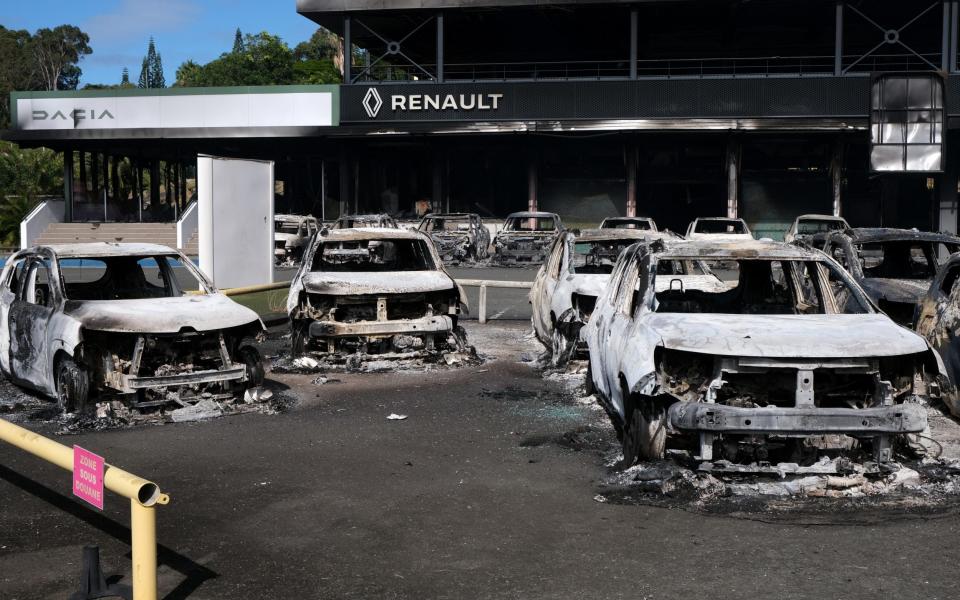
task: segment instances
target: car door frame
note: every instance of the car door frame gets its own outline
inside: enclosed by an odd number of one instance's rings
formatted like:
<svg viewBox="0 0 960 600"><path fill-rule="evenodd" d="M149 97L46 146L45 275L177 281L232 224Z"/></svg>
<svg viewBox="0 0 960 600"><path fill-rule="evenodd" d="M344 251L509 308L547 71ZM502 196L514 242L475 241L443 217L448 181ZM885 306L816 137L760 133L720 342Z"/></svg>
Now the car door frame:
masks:
<svg viewBox="0 0 960 600"><path fill-rule="evenodd" d="M58 277L53 258L34 253L29 255L24 280L9 308L7 322L10 342L8 348L9 371L13 379L21 383L40 390L48 390L50 386L51 363L49 338L50 322L58 310L61 296L57 283ZM48 297L44 305L39 305L26 299L31 278L36 285L36 278L40 268L47 269ZM43 264L46 259L50 264Z"/></svg>

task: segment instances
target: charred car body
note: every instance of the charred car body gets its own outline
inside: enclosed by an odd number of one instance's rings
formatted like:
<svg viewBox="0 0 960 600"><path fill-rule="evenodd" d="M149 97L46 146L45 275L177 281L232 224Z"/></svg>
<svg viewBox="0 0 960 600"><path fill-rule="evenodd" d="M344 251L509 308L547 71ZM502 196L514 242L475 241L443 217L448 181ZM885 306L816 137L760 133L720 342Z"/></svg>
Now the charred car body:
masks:
<svg viewBox="0 0 960 600"><path fill-rule="evenodd" d="M466 298L461 289L444 269L433 245L425 235L415 231L379 228L322 231L316 238L291 284L287 307L291 321L293 355L312 353L329 359L357 353L362 359L375 356L381 358L414 357L438 351L463 349L464 341L462 332L457 323L461 311L466 309Z"/></svg>
<svg viewBox="0 0 960 600"><path fill-rule="evenodd" d="M334 224L333 229L370 228L398 228L396 221L393 217L387 214L366 214L362 215L345 215L340 217Z"/></svg>
<svg viewBox="0 0 960 600"><path fill-rule="evenodd" d="M788 243L795 241L802 241L807 240L818 234L822 234L833 231L842 231L850 229L848 222L842 217L830 215L812 214L805 214L797 217L794 221L789 230L785 233L784 241Z"/></svg>
<svg viewBox="0 0 960 600"><path fill-rule="evenodd" d="M508 215L501 230L494 239L494 262L504 265L533 265L543 263L553 242L564 230L560 217L556 213L540 212L519 212Z"/></svg>
<svg viewBox="0 0 960 600"><path fill-rule="evenodd" d="M311 237L320 229L316 217L297 215L285 215L279 214L275 216L274 249L275 261L279 263L299 261L302 257Z"/></svg>
<svg viewBox="0 0 960 600"><path fill-rule="evenodd" d="M582 334L589 347L589 376L622 439L625 462L664 456L668 434L690 445L699 461L712 461L716 456L734 462L756 464L779 460L804 464L824 452L855 448L870 450L877 461L891 460L893 440L902 434L921 432L926 428L925 400L932 394L928 382L942 375L942 363L924 340L876 311L856 282L834 262L820 252L775 242L719 243L665 241L626 249ZM718 290L689 290L680 285L661 286L660 263L691 260L737 267L725 273L726 286Z"/></svg>
<svg viewBox="0 0 960 600"><path fill-rule="evenodd" d="M846 269L880 308L899 324L913 328L921 300L928 290L942 259L960 249L960 237L947 234L885 228L854 228L812 236L809 243L831 256Z"/></svg>
<svg viewBox="0 0 960 600"><path fill-rule="evenodd" d="M603 220L600 225L599 229L627 229L651 231L656 232L657 226L654 220L648 217L608 217Z"/></svg>
<svg viewBox="0 0 960 600"><path fill-rule="evenodd" d="M551 350L555 365L574 355L575 350L583 351L585 347L579 340L580 329L589 319L598 297L606 286L618 257L623 250L635 243L647 244L662 238L680 239L673 233L633 229L599 229L583 231L578 237L569 232L563 233L554 244L548 259L538 272L530 292L533 328L540 342ZM670 267L673 277L663 278L658 283L668 286L675 279L688 289L705 286L714 287L723 285L719 278L708 271L701 263L688 261L662 265L661 274L666 275L665 268Z"/></svg>
<svg viewBox="0 0 960 600"><path fill-rule="evenodd" d="M36 247L16 253L7 263L0 280L0 367L15 382L56 398L65 412L88 410L91 400L124 399L134 408L187 403L202 397L227 398L263 381L263 369L258 351L247 343L265 331L257 314L219 293L185 256L167 247L145 244L91 243Z"/></svg>
<svg viewBox="0 0 960 600"><path fill-rule="evenodd" d="M942 399L954 416L960 417L960 254L954 254L941 266L928 291L922 300L916 327L918 333L924 337L939 354L944 364L948 378L943 383Z"/></svg>
<svg viewBox="0 0 960 600"><path fill-rule="evenodd" d="M489 256L490 236L489 232L480 219L479 215L470 213L452 213L448 214L429 214L424 217L417 228L421 232L429 236L433 241L442 260L446 263L456 264L461 262L483 260Z"/></svg>

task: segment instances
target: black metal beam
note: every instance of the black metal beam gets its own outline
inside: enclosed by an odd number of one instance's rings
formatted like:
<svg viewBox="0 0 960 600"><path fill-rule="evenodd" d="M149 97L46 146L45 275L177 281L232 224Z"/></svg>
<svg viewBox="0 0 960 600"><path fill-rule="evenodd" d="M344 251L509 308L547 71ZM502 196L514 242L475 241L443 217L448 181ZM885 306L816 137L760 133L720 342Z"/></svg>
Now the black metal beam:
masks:
<svg viewBox="0 0 960 600"><path fill-rule="evenodd" d="M638 72L637 68L638 50L638 11L636 7L630 9L630 79L637 79Z"/></svg>
<svg viewBox="0 0 960 600"><path fill-rule="evenodd" d="M436 15L436 81L440 83L444 83L444 14L441 12Z"/></svg>
<svg viewBox="0 0 960 600"><path fill-rule="evenodd" d="M343 81L346 83L353 83L352 74L352 47L351 24L352 19L350 15L345 15L343 27L343 49L344 54L343 61Z"/></svg>
<svg viewBox="0 0 960 600"><path fill-rule="evenodd" d="M844 2L838 1L835 7L835 38L834 61L834 75L839 76L843 74L843 38L844 16Z"/></svg>

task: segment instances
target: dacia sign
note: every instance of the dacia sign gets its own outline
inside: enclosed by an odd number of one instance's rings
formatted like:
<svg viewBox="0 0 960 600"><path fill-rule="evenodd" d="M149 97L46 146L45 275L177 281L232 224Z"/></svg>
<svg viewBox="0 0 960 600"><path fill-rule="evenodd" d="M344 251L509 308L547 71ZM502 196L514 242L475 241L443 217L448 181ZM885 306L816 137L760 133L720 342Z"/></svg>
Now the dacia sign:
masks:
<svg viewBox="0 0 960 600"><path fill-rule="evenodd" d="M14 92L11 96L14 128L24 130L133 129L255 128L336 126L333 107L337 93L336 86L277 86L273 88L227 88L187 89L79 92Z"/></svg>

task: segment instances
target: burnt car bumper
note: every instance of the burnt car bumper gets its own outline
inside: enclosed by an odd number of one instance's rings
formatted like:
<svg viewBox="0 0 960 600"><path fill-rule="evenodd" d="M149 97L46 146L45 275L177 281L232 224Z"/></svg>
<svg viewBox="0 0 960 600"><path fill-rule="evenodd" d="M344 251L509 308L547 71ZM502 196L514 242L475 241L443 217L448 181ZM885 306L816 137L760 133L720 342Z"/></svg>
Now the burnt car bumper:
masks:
<svg viewBox="0 0 960 600"><path fill-rule="evenodd" d="M122 374L115 376L115 381L109 382L115 387L126 393L131 393L141 389L147 389L232 381L242 382L247 380L247 370L245 366L241 365L217 370L208 370L161 376L142 377Z"/></svg>
<svg viewBox="0 0 960 600"><path fill-rule="evenodd" d="M927 425L926 411L919 404L907 404L859 409L806 407L798 408L742 408L717 404L703 403L677 402L671 406L668 413L670 425L678 430L692 430L709 433L757 433L795 435L837 433L870 435L915 433L923 431Z"/></svg>
<svg viewBox="0 0 960 600"><path fill-rule="evenodd" d="M439 315L414 319L398 319L382 321L365 321L349 322L327 321L313 321L309 326L308 332L311 337L329 338L334 337L410 335L449 332L453 330L453 320L448 316Z"/></svg>
<svg viewBox="0 0 960 600"><path fill-rule="evenodd" d="M497 247L495 255L495 260L501 264L538 264L543 263L546 259L547 251L547 247L531 249L514 249Z"/></svg>

